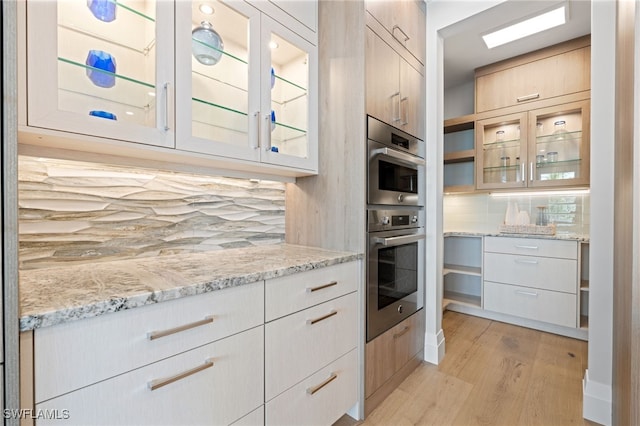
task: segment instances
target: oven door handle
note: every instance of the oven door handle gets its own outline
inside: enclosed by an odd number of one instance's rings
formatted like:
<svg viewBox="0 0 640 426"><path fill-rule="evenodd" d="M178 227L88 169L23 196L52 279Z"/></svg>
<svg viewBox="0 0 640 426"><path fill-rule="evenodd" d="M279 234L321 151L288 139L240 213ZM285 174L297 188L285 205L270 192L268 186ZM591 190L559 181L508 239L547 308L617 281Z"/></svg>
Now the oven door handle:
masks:
<svg viewBox="0 0 640 426"><path fill-rule="evenodd" d="M408 154L391 149L385 147L385 148L374 149L370 152L372 158L377 155L381 155L389 157L399 161L400 162L413 166L422 166L426 164L425 160Z"/></svg>
<svg viewBox="0 0 640 426"><path fill-rule="evenodd" d="M373 237L372 241L376 244L378 244L389 247L397 246L411 243L426 239L425 238L425 234L411 234L411 235L392 237Z"/></svg>

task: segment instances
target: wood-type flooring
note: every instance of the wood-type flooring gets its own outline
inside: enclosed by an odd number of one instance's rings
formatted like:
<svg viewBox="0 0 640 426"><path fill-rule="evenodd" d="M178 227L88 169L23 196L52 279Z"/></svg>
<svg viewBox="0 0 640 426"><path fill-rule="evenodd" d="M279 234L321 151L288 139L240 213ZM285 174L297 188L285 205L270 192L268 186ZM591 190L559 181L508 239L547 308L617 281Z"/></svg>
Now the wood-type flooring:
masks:
<svg viewBox="0 0 640 426"><path fill-rule="evenodd" d="M403 426L408 425L465 426L469 425L532 426L595 425L582 418L582 381L587 362L587 342L454 312L446 311L443 317L443 326L446 342L446 354L440 365L422 364L379 406L362 422L356 422L347 415L342 418L333 426Z"/></svg>

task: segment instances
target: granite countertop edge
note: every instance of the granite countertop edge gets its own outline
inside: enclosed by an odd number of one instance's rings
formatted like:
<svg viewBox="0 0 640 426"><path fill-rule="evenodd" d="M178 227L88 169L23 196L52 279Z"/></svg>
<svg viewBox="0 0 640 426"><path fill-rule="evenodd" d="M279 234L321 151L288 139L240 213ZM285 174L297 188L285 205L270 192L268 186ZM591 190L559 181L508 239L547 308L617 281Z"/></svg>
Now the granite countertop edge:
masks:
<svg viewBox="0 0 640 426"><path fill-rule="evenodd" d="M589 242L589 235L579 234L558 234L554 235L534 234L521 234L511 233L489 232L461 231L447 231L443 233L444 237L457 236L475 236L482 237L482 236L520 238L562 240L568 241Z"/></svg>
<svg viewBox="0 0 640 426"><path fill-rule="evenodd" d="M281 244L268 247L262 246L240 249L234 249L188 255L162 256L154 258L131 259L100 263L20 271L20 308L19 331L27 331L135 308L266 280L363 259L363 253L344 252L287 244ZM257 256L244 266L241 259L233 265L234 272L220 271L207 276L210 264L203 266L201 271L189 269L182 261L195 258L201 261L226 259L234 260L234 252L248 257ZM132 289L118 290L118 282L105 283L102 278L111 271L117 278L134 269L134 273L127 274L121 285L126 288L132 279L136 281ZM77 285L68 285L68 277L76 272L84 288ZM268 258L266 264L261 264L260 256L283 256L278 259ZM47 298L55 288L59 293ZM141 282L146 275L152 282ZM150 271L154 267L161 268L157 271Z"/></svg>

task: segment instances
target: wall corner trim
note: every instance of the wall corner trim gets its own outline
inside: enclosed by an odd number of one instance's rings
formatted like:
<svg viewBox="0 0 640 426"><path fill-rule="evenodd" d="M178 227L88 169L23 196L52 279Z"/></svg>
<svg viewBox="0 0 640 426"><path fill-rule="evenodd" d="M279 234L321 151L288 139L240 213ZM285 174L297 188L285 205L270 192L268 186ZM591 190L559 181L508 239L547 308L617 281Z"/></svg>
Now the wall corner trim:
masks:
<svg viewBox="0 0 640 426"><path fill-rule="evenodd" d="M444 357L445 353L445 341L444 334L442 328L435 334L429 332L425 333L424 360L432 364L437 365L441 362Z"/></svg>
<svg viewBox="0 0 640 426"><path fill-rule="evenodd" d="M589 374L587 369L584 376L583 383L583 418L608 426L612 424L612 386L596 382L589 379Z"/></svg>

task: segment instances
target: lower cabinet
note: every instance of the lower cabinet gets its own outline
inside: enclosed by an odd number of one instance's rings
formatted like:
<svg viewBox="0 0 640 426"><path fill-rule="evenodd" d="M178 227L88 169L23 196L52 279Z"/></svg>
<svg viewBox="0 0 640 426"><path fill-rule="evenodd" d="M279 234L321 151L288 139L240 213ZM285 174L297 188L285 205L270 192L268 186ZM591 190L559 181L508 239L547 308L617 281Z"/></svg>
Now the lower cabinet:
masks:
<svg viewBox="0 0 640 426"><path fill-rule="evenodd" d="M367 344L365 351L365 398L368 399L374 396L377 392L381 391L385 394L392 389L384 389L409 363L424 347L424 313L421 309L415 314L396 325Z"/></svg>
<svg viewBox="0 0 640 426"><path fill-rule="evenodd" d="M243 332L75 391L37 404L35 409L50 413L57 411L60 415L53 419L38 420L37 424L112 425L134 424L139 425L171 425L204 424L213 425L230 424L262 405L264 369L261 354L263 350L263 325Z"/></svg>

